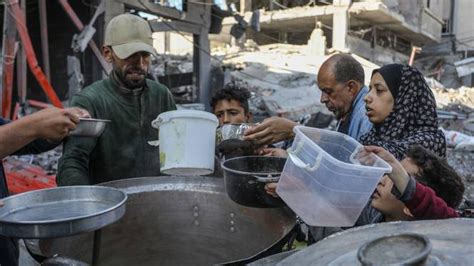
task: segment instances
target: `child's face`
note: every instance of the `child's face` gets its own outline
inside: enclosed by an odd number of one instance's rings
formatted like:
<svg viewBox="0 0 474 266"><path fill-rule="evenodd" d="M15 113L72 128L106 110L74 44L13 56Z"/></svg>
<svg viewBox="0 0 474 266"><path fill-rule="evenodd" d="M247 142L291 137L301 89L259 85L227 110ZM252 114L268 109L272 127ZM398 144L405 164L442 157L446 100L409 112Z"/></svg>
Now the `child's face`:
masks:
<svg viewBox="0 0 474 266"><path fill-rule="evenodd" d="M393 183L388 176L384 176L382 179L373 195L372 206L379 211L389 220L408 220L409 218L404 211L405 205L399 200L391 193L393 187Z"/></svg>
<svg viewBox="0 0 474 266"><path fill-rule="evenodd" d="M221 100L217 102L214 109L214 113L217 117L219 121L219 125L221 126L224 124L237 124L246 123L250 122L251 118L251 113L246 114L244 109L241 105L237 100L231 99L233 100Z"/></svg>
<svg viewBox="0 0 474 266"><path fill-rule="evenodd" d="M366 114L371 122L375 124L379 124L383 122L389 115L392 111L394 106L394 99L384 79L379 73L376 73L372 76L369 88L369 93L365 96L364 100L366 104Z"/></svg>

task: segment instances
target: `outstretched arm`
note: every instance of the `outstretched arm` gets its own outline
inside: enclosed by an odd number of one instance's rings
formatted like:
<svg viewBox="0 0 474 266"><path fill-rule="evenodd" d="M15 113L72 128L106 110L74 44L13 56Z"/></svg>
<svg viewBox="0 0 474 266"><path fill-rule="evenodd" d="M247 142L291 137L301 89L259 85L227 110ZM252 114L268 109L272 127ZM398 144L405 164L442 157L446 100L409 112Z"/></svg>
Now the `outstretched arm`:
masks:
<svg viewBox="0 0 474 266"><path fill-rule="evenodd" d="M369 154L374 153L388 163L392 168L392 172L387 174L401 194L403 194L410 180L410 177L399 161L389 152L382 147L372 146L365 146L363 151L357 156L361 160L370 159Z"/></svg>
<svg viewBox="0 0 474 266"><path fill-rule="evenodd" d="M253 128L248 129L245 133L244 140L251 141L259 145L266 145L278 142L284 140L294 137L293 128L299 124L288 119L280 117L271 117L266 119L260 124Z"/></svg>
<svg viewBox="0 0 474 266"><path fill-rule="evenodd" d="M56 108L47 108L12 122L4 124L0 128L0 158L3 158L17 151L34 140L40 138L51 140L61 140L68 134L70 130L74 129L79 121L79 117L88 116L87 112L81 109L77 108L60 109Z"/></svg>

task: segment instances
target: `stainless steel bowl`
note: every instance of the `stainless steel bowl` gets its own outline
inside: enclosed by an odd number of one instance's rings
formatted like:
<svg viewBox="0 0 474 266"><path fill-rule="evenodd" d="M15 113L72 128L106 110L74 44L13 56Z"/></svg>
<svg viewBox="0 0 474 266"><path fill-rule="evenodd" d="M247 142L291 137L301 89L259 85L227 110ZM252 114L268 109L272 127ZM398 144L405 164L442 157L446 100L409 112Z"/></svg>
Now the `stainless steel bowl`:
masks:
<svg viewBox="0 0 474 266"><path fill-rule="evenodd" d="M78 124L76 128L69 133L69 136L92 137L96 137L100 136L103 132L107 123L112 122L109 120L100 119L88 118L80 118L80 122Z"/></svg>
<svg viewBox="0 0 474 266"><path fill-rule="evenodd" d="M243 123L239 124L225 124L220 127L219 127L217 131L220 136L219 140L221 141L229 139L240 139L242 140L246 129L248 129L256 126L258 124L250 123Z"/></svg>

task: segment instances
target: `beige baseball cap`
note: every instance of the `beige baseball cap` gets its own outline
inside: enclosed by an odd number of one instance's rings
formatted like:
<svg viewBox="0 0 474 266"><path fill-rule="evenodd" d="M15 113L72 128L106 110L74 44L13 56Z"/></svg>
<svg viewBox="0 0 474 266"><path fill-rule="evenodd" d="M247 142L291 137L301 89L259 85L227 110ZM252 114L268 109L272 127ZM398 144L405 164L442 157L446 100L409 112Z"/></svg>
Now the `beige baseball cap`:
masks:
<svg viewBox="0 0 474 266"><path fill-rule="evenodd" d="M137 52L148 52L156 56L156 52L153 46L152 32L148 23L143 19L135 15L129 14L122 14L113 18L108 24L106 28L104 45L111 46L115 54L121 59L125 59Z"/></svg>

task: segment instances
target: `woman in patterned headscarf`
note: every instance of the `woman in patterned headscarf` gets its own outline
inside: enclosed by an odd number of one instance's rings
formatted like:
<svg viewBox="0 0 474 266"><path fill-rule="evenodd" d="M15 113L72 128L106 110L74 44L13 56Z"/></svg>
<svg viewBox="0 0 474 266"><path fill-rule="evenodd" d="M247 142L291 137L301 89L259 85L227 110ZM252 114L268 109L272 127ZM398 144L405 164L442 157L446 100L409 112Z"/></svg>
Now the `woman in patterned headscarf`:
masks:
<svg viewBox="0 0 474 266"><path fill-rule="evenodd" d="M369 92L364 99L366 103L367 115L374 126L370 132L361 137L361 143L365 145L370 145L381 146L393 154L397 159L402 160L410 146L418 144L435 153L439 156L445 157L446 145L444 134L438 128L435 98L427 84L422 74L416 69L410 66L398 64L390 64L374 71L372 75Z"/></svg>

